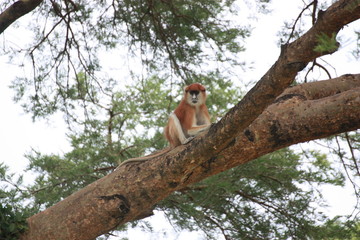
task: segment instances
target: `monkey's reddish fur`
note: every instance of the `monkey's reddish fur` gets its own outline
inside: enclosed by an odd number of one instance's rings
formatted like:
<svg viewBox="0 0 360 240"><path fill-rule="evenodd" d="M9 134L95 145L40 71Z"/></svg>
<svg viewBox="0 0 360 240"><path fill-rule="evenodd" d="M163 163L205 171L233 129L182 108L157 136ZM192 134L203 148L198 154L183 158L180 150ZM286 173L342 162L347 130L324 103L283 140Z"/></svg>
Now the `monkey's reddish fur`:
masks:
<svg viewBox="0 0 360 240"><path fill-rule="evenodd" d="M206 90L204 86L198 83L194 83L186 87L184 92L184 96L182 100L178 106L174 111L174 113L178 119L181 125L184 134L186 138L193 136L202 129L210 125L210 116L207 108L205 104L206 98ZM182 144L177 132L172 125L175 123L169 117L169 121L165 129L165 138L169 141L171 148L175 147ZM199 91L199 101L195 104L189 103L188 95L192 91Z"/></svg>
<svg viewBox="0 0 360 240"><path fill-rule="evenodd" d="M175 147L188 142L195 136L200 132L208 128L211 124L209 115L208 110L205 104L206 98L206 92L205 87L198 83L194 83L186 87L185 89L183 98L179 105L170 116L168 123L164 130L164 134L170 144L169 147L149 156L129 159L121 163L118 168L125 164L137 162L143 162L155 157L159 156L168 152ZM197 101L191 101L195 99ZM194 91L196 92L194 95Z"/></svg>

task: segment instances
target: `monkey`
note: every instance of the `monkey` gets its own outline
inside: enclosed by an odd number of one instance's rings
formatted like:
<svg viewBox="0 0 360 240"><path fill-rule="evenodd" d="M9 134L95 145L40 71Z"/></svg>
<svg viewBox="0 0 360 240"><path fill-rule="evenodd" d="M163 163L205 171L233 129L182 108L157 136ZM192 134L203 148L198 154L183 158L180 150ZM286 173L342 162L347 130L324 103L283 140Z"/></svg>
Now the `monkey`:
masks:
<svg viewBox="0 0 360 240"><path fill-rule="evenodd" d="M169 143L172 149L182 144L186 144L200 132L206 130L210 125L210 116L207 108L205 104L206 98L206 91L205 87L198 83L194 83L184 88L184 95L182 100L177 108L170 114L168 123L164 130L165 136Z"/></svg>
<svg viewBox="0 0 360 240"><path fill-rule="evenodd" d="M145 161L149 159L166 153L180 145L189 143L195 136L209 128L211 124L210 116L206 104L206 88L202 85L198 83L194 83L184 88L184 94L182 100L174 111L169 116L168 122L164 129L164 134L170 146L159 152L145 157L142 157L129 159L121 163L118 167L128 163Z"/></svg>

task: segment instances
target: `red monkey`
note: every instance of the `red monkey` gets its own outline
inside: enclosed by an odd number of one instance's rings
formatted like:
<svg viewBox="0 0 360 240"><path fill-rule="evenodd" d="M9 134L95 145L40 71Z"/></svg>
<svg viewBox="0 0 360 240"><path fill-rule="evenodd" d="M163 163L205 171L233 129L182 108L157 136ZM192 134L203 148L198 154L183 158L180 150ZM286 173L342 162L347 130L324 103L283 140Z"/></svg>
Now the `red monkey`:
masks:
<svg viewBox="0 0 360 240"><path fill-rule="evenodd" d="M170 144L170 147L173 148L182 144L186 144L188 142L196 135L200 132L206 130L211 124L209 115L208 110L205 104L206 98L206 91L205 87L198 83L194 83L186 87L184 91L184 95L182 100L177 108L170 115L168 123L164 131L166 137Z"/></svg>
<svg viewBox="0 0 360 240"><path fill-rule="evenodd" d="M206 90L204 86L198 83L194 83L184 88L184 95L179 105L169 117L168 123L164 130L164 134L170 145L170 147L163 150L150 156L130 159L124 162L119 165L120 166L127 163L145 161L151 158L161 155L182 144L185 144L192 140L196 135L202 131L207 130L211 125L209 113L207 108L205 104L206 98Z"/></svg>

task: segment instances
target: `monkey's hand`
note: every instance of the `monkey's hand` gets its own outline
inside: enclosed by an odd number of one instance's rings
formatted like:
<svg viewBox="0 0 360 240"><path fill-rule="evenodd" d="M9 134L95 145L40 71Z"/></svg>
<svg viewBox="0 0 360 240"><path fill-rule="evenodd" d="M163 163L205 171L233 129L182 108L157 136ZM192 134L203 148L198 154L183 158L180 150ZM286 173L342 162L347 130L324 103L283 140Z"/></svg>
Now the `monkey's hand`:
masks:
<svg viewBox="0 0 360 240"><path fill-rule="evenodd" d="M201 132L207 131L211 126L211 123L210 125L208 125L199 130L199 134Z"/></svg>
<svg viewBox="0 0 360 240"><path fill-rule="evenodd" d="M194 127L193 128L188 130L188 135L192 136L196 136L200 133L205 131L209 129L211 125L203 125Z"/></svg>

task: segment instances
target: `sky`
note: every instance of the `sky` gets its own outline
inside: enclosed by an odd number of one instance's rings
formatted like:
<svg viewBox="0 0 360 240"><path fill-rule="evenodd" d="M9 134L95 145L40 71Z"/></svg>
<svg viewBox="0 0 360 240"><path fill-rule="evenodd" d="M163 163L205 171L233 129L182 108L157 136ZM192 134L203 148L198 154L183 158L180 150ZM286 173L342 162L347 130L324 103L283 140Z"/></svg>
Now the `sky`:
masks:
<svg viewBox="0 0 360 240"><path fill-rule="evenodd" d="M12 101L14 92L8 88L15 76L19 76L20 68L8 62L7 58L0 56L0 67L3 71L0 78L0 108L3 112L0 121L0 148L2 152L0 162L3 162L10 167L10 172L17 173L22 173L27 165L27 159L23 156L32 149L38 150L43 153L60 153L67 152L70 148L66 138L66 126L61 115L57 115L49 120L40 120L33 122L30 115L24 113L23 109ZM280 30L284 20L294 19L301 10L294 3L302 4L302 1L274 0L272 6L273 12L267 15L258 15L258 20L253 25L252 36L246 41L247 52L242 55L248 62L253 61L254 70L243 72L240 68L238 72L241 78L253 81L260 78L271 66L280 54L276 34ZM131 240L140 239L150 240L173 239L181 240L190 239L203 239L204 235L200 233L176 232L163 218L160 213L155 216L146 220L162 223L154 226L154 233L144 233L138 229L130 230L126 236ZM355 28L360 30L360 25L359 21L346 28L340 33L344 44L338 52L323 59L334 64L337 70L331 70L333 77L339 76L346 73L356 73L359 62L350 62L351 56L348 50L355 44L353 40L347 38L346 32ZM345 188L325 187L323 192L332 207L329 211L330 215L351 213L351 205L355 202L351 196L351 188ZM10 26L0 39L0 47L3 48L10 41L14 42L22 38L24 34ZM33 175L25 174L25 181L29 182L33 180ZM26 17L17 22L20 24L26 21Z"/></svg>

